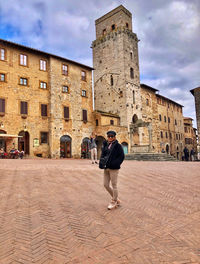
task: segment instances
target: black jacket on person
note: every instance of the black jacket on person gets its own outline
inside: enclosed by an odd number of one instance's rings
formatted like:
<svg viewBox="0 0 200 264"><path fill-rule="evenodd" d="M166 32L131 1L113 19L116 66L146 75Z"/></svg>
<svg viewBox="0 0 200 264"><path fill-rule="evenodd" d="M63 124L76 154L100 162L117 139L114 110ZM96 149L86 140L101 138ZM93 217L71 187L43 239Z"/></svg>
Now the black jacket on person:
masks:
<svg viewBox="0 0 200 264"><path fill-rule="evenodd" d="M111 148L110 149L108 148L109 144L108 141L105 141L103 142L102 151L99 164L99 168L102 168L102 160L106 160L106 164L105 168L114 169L120 169L120 165L121 165L124 159L124 152L122 147L121 144L120 145L116 139L112 144Z"/></svg>

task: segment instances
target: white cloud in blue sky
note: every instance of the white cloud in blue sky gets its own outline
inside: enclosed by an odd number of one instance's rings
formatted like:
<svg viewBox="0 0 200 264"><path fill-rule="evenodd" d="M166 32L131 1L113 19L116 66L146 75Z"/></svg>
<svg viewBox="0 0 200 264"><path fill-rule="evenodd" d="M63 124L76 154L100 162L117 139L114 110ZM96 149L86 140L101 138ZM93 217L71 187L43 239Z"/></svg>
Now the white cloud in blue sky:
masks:
<svg viewBox="0 0 200 264"><path fill-rule="evenodd" d="M160 94L170 98L185 106L184 111L184 116L190 116L195 119L194 99L189 90L200 85L200 75L199 71L200 67L200 0L170 0L172 1L161 0L157 1L153 0L103 0L99 1L95 0L66 0L0 0L0 38L12 41L55 54L92 66L92 51L90 47L92 42L95 38L95 20L119 5L122 4L133 14L133 30L141 41L139 43L139 51L141 82L160 90Z"/></svg>

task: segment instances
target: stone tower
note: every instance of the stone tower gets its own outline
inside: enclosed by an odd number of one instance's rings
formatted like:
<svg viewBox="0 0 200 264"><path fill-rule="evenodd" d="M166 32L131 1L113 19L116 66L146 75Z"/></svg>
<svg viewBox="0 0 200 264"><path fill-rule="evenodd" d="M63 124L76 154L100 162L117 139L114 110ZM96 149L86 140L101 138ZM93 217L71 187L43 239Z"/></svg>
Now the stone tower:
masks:
<svg viewBox="0 0 200 264"><path fill-rule="evenodd" d="M134 118L138 119L142 119L140 85L139 63L138 58L138 39L136 34L132 30L132 14L124 7L121 5L95 21L96 29L96 40L92 42L93 54L94 76L94 85L95 109L102 111L120 115L120 126L128 126L128 129Z"/></svg>
<svg viewBox="0 0 200 264"><path fill-rule="evenodd" d="M193 95L195 99L196 116L197 123L197 127L199 142L200 140L200 87L197 87L190 91ZM199 144L200 146L200 141Z"/></svg>

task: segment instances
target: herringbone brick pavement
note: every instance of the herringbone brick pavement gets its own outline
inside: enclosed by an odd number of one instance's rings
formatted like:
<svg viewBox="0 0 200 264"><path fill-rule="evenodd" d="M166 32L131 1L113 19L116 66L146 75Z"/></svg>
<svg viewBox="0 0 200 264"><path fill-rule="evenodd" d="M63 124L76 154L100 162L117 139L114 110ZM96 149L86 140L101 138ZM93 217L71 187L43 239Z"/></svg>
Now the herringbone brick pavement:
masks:
<svg viewBox="0 0 200 264"><path fill-rule="evenodd" d="M119 174L119 192L122 202L122 206L112 211L107 211L107 205L110 199L102 185L102 172L96 165L92 165L89 160L25 160L0 160L0 264L98 264L200 264L200 162L147 162L125 161Z"/></svg>

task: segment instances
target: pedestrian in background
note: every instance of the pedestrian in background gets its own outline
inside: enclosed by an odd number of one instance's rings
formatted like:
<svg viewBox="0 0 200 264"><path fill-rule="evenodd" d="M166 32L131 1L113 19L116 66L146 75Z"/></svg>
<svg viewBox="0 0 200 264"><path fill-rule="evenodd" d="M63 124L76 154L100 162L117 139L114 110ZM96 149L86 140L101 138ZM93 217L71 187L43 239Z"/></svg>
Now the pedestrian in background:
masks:
<svg viewBox="0 0 200 264"><path fill-rule="evenodd" d="M111 196L112 197L111 201L108 206L109 211L110 210L119 206L120 202L118 198L118 186L117 188L118 175L120 167L124 159L124 152L122 146L118 142L116 138L116 132L114 131L108 131L107 134L107 141L104 141L103 144L101 156L99 163L99 167L100 169L104 169L104 186L105 188ZM111 188L110 186L110 181L112 186Z"/></svg>
<svg viewBox="0 0 200 264"><path fill-rule="evenodd" d="M96 163L97 164L98 164L97 157L97 148L96 135L92 134L90 137L89 145L89 149L91 153L91 156L92 164Z"/></svg>
<svg viewBox="0 0 200 264"><path fill-rule="evenodd" d="M184 157L185 161L189 161L189 151L187 147L185 145L184 151L183 149L184 155Z"/></svg>
<svg viewBox="0 0 200 264"><path fill-rule="evenodd" d="M194 161L194 158L195 152L193 147L190 152L190 160L193 161Z"/></svg>

